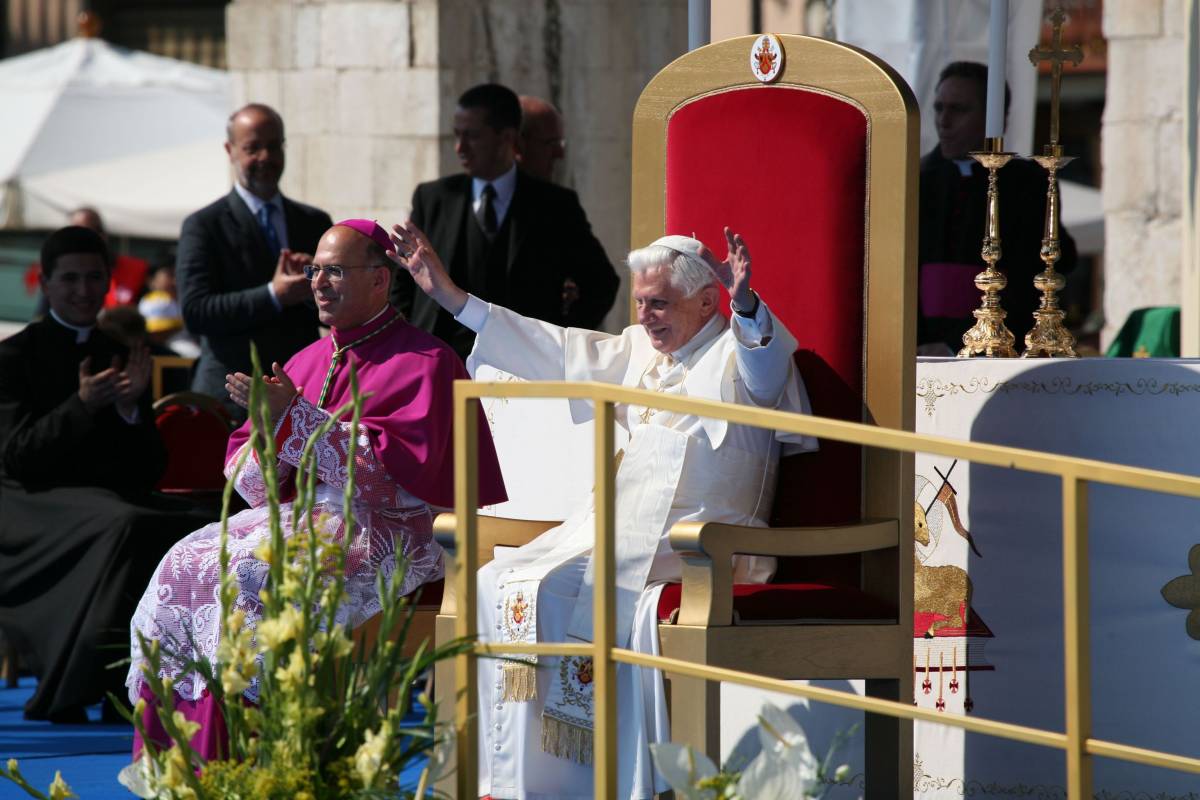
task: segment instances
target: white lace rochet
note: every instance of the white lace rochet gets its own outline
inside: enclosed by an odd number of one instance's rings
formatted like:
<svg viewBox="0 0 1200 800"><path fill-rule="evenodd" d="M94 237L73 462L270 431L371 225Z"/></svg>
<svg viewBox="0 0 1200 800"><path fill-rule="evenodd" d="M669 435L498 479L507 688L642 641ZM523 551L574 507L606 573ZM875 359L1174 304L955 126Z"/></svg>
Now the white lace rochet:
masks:
<svg viewBox="0 0 1200 800"><path fill-rule="evenodd" d="M382 571L390 583L398 549L408 564L399 592L406 595L425 583L443 576L442 550L432 538L432 516L428 505L406 491L387 471L373 451L370 434L360 427L355 459L354 528L347 554L345 575L346 599L338 611L337 622L354 628L381 610L375 578ZM171 548L158 567L138 605L131 623L131 663L126 682L131 702L135 702L141 689L144 660L136 632L161 643L165 652L215 661L221 630L219 590L220 524L215 522L186 536ZM251 508L230 517L228 528L229 568L237 583L235 606L245 612L247 626L255 630L263 609L259 594L267 581L269 567L254 554L270 536L265 484L259 464L251 454L234 484ZM324 520L318 532L327 539L341 542L346 534L342 501L347 474L351 424L338 422L314 446L318 487L314 518ZM328 419L329 413L300 397L288 411L291 431L278 452L280 483L293 474L307 438ZM199 700L207 686L198 673L182 674L181 658L164 657L159 675L174 679L176 692L184 700ZM291 537L291 503L282 504L280 514L285 537ZM248 700L258 701L257 679L244 691ZM236 466L240 451L226 462L227 478Z"/></svg>

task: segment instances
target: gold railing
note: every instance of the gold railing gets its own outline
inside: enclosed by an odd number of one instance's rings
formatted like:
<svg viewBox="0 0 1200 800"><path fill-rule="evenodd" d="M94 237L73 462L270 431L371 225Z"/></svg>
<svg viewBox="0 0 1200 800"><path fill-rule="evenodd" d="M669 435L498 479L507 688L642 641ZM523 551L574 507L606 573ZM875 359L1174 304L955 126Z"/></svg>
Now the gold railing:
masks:
<svg viewBox="0 0 1200 800"><path fill-rule="evenodd" d="M1091 482L1200 498L1200 478L1003 446L974 443L854 423L591 382L521 382L489 383L455 382L455 480L457 571L457 636L475 638L477 554L477 440L480 397L589 399L595 404L595 472L596 546L594 552L594 642L589 645L556 644L516 645L480 644L456 660L457 785L459 798L477 797L476 656L501 654L592 655L595 695L594 763L596 799L616 797L616 663L621 662L697 678L730 682L874 713L959 727L968 731L1064 750L1066 757L1068 798L1092 798L1092 756L1099 756L1200 774L1200 759L1097 739L1091 736L1087 490ZM1062 477L1065 679L1065 733L985 719L951 716L903 703L788 682L614 647L614 406L618 402L896 451L930 453L976 463L1054 475Z"/></svg>

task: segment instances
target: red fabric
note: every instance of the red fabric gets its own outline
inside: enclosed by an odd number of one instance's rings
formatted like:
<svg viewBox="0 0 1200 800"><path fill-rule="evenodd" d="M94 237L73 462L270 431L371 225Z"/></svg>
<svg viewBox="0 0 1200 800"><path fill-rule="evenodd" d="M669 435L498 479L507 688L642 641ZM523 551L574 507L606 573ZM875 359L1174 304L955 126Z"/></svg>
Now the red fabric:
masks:
<svg viewBox="0 0 1200 800"><path fill-rule="evenodd" d="M223 469L229 429L228 422L208 411L187 405L171 405L156 416L156 426L168 453L167 468L157 487L160 491L169 492L200 491L221 491L225 484Z"/></svg>
<svg viewBox="0 0 1200 800"><path fill-rule="evenodd" d="M123 305L128 305L136 303L141 294L144 287L149 265L146 260L124 255L118 255L114 260L109 291L106 296L104 303L105 308Z"/></svg>
<svg viewBox="0 0 1200 800"><path fill-rule="evenodd" d="M894 606L856 589L813 583L792 583L788 584L738 584L733 586L733 603L735 612L742 622L761 622L809 619L818 620L895 619L898 611ZM658 606L658 617L661 623L667 621L680 606L681 584L674 583L664 586Z"/></svg>
<svg viewBox="0 0 1200 800"><path fill-rule="evenodd" d="M439 580L424 584L408 596L410 603L418 608L423 607L440 607L444 591L444 580L440 579Z"/></svg>
<svg viewBox="0 0 1200 800"><path fill-rule="evenodd" d="M816 415L858 421L863 419L863 339L865 208L867 120L858 107L828 95L794 88L754 86L701 97L676 110L669 123L667 145L666 234L694 234L723 254L723 225L744 234L754 259L753 285L801 344L796 359ZM861 518L861 458L857 447L822 440L820 452L784 460L772 524L841 524Z"/></svg>

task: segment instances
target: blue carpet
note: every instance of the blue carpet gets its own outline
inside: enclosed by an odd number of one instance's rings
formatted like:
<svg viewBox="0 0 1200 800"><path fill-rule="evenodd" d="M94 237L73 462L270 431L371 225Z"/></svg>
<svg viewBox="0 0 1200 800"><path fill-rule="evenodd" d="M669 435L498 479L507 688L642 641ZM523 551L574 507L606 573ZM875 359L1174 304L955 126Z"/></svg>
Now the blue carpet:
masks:
<svg viewBox="0 0 1200 800"><path fill-rule="evenodd" d="M4 761L16 757L20 762L21 772L33 786L44 792L58 770L82 800L134 797L115 779L119 770L129 762L132 743L132 727L125 725L100 724L100 705L88 709L89 725L60 725L23 720L23 706L33 692L35 680L23 676L17 689L0 689L0 756ZM0 778L0 798L18 798L24 794L12 784Z"/></svg>
<svg viewBox="0 0 1200 800"><path fill-rule="evenodd" d="M19 759L21 772L34 787L44 792L58 770L81 800L129 799L134 796L117 782L117 774L130 760L133 732L129 725L100 724L100 705L88 709L89 725L60 725L23 720L23 708L35 685L34 679L23 676L17 689L0 688L0 758L4 762L13 757ZM409 766L400 776L401 788L415 790L424 760ZM0 799L19 798L25 794L9 782L0 777Z"/></svg>

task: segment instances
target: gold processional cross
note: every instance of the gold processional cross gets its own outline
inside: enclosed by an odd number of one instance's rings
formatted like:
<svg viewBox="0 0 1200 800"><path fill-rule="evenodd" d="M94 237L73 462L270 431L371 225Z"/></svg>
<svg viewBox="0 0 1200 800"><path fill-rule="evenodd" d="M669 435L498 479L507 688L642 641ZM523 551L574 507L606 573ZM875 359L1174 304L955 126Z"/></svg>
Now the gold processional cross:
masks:
<svg viewBox="0 0 1200 800"><path fill-rule="evenodd" d="M1029 59L1036 68L1040 62L1051 62L1051 98L1050 147L1059 144L1059 119L1060 87L1064 62L1077 66L1083 59L1083 52L1079 44L1075 44L1069 50L1062 47L1062 29L1067 16L1060 5L1049 15L1052 26L1052 39L1049 47L1036 46L1029 51Z"/></svg>

